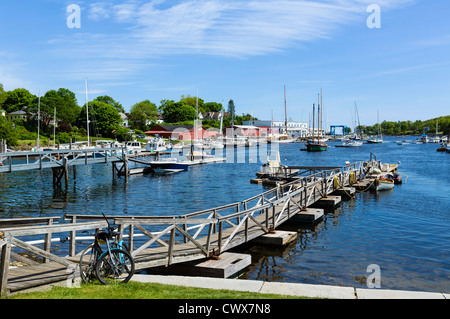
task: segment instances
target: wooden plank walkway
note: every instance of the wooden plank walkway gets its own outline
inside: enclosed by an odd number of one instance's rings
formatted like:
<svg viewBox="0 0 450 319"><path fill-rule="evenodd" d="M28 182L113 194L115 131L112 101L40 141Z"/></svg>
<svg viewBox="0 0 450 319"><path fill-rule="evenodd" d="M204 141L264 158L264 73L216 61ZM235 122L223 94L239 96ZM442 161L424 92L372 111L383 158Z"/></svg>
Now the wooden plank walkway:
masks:
<svg viewBox="0 0 450 319"><path fill-rule="evenodd" d="M136 265L137 270L173 264L216 256L231 249L265 234L275 231L277 227L322 198L326 197L340 187L355 183L362 179L367 168L360 162L342 168L318 172L287 184L281 185L244 201L180 216L157 217L139 216L109 216L119 228L124 239L128 239ZM76 254L76 232L105 228L107 223L98 216L65 215L68 223L11 228L3 228L0 219L0 245L2 256L0 267L0 285L2 295L41 285L64 280L71 275L70 270L79 260ZM13 268L9 267L12 244L35 254L45 257L49 262L42 264ZM50 253L51 235L57 233L69 234L69 257L63 258ZM42 249L25 243L16 238L33 235L45 235L47 245ZM142 237L135 237L138 233Z"/></svg>

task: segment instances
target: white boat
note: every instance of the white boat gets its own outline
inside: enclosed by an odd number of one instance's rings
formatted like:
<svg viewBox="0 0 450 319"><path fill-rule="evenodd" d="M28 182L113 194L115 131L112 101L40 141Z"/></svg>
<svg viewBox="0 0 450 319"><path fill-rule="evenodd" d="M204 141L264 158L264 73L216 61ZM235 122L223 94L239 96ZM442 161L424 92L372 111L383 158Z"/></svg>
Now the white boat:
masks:
<svg viewBox="0 0 450 319"><path fill-rule="evenodd" d="M273 153L268 152L267 157L267 163L263 164L261 170L255 174L259 178L269 177L273 177L281 175L285 175L284 174L283 166L281 164L279 152L278 151ZM273 154L275 154L275 158L273 158Z"/></svg>
<svg viewBox="0 0 450 319"><path fill-rule="evenodd" d="M296 138L289 138L285 135L281 135L279 136L274 136L277 138L274 138L268 141L268 143L272 143L285 144L294 143L296 140Z"/></svg>
<svg viewBox="0 0 450 319"><path fill-rule="evenodd" d="M425 134L423 134L420 139L420 142L424 143L428 143L430 142L428 136Z"/></svg>
<svg viewBox="0 0 450 319"><path fill-rule="evenodd" d="M405 141L399 141L398 140L397 145L406 145L411 144L409 142Z"/></svg>
<svg viewBox="0 0 450 319"><path fill-rule="evenodd" d="M149 152L162 152L167 151L167 148L164 140L159 138L153 140L148 142L145 150Z"/></svg>
<svg viewBox="0 0 450 319"><path fill-rule="evenodd" d="M351 139L347 140L342 143L342 147L361 147L363 143L363 142L359 140L358 140Z"/></svg>
<svg viewBox="0 0 450 319"><path fill-rule="evenodd" d="M142 145L141 142L137 141L130 141L125 144L125 148L130 151L135 152L139 152L143 151Z"/></svg>
<svg viewBox="0 0 450 319"><path fill-rule="evenodd" d="M378 177L371 185L371 188L377 191L380 191L392 189L394 188L394 181L387 178L382 177Z"/></svg>
<svg viewBox="0 0 450 319"><path fill-rule="evenodd" d="M377 110L378 131L378 135L376 137L372 137L367 140L368 143L371 144L378 144L383 143L382 133L381 129L381 125L379 119L379 113Z"/></svg>
<svg viewBox="0 0 450 319"><path fill-rule="evenodd" d="M189 166L185 161L179 161L178 159L168 158L161 158L160 160L154 161L149 162L150 165L153 171L158 174L163 174L174 173L183 171L187 171Z"/></svg>

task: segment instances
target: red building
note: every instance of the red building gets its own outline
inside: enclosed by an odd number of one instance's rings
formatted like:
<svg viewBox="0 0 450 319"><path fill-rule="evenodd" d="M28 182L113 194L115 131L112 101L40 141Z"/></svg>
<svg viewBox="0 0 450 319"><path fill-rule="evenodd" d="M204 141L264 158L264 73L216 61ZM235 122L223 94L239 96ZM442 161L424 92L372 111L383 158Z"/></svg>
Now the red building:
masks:
<svg viewBox="0 0 450 319"><path fill-rule="evenodd" d="M192 125L157 125L150 130L143 133L145 134L155 136L157 135L163 138L171 138L177 140L195 140L195 127ZM219 134L219 130L211 128L206 129L200 125L197 129L197 138L199 139L211 137L215 137Z"/></svg>
<svg viewBox="0 0 450 319"><path fill-rule="evenodd" d="M228 137L234 137L238 136L249 137L261 137L267 134L265 129L259 127L247 125L236 125L225 128L224 135Z"/></svg>

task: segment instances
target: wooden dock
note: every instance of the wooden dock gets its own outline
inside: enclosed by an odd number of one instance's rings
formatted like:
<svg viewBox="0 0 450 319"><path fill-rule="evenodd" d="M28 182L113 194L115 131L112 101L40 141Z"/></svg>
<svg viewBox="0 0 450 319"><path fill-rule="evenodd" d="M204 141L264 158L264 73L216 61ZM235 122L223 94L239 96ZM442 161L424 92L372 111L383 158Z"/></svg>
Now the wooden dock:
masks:
<svg viewBox="0 0 450 319"><path fill-rule="evenodd" d="M323 211L307 209L323 198L327 198L341 186L346 187L363 179L368 168L360 162L341 168L321 171L274 188L244 201L180 216L108 216L109 220L118 225L122 238L127 240L138 271L159 266L165 266L217 257L233 248L263 236L270 237L280 225L289 220L300 216L313 221L321 218ZM78 264L79 254L88 242L77 243L77 233L88 231L93 232L97 229L106 227L106 223L101 216L87 216L66 214L60 223L56 218L41 225L27 225L23 224L12 225L11 221L5 222L0 221L0 245L1 251L0 278L1 296L69 278ZM15 268L10 268L10 259L17 259L17 254L12 249L26 250L45 258L45 263L39 264L29 259L29 265ZM54 252L51 248L52 238L56 233L67 239L67 245L57 245L59 250L66 248L66 252ZM18 238L42 238L43 248ZM22 262L28 259L22 256Z"/></svg>

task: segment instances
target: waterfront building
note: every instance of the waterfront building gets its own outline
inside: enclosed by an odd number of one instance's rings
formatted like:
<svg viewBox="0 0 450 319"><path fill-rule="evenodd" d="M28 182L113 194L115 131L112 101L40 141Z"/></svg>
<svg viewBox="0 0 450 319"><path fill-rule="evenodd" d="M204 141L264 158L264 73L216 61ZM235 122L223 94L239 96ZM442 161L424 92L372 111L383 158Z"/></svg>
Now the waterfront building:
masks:
<svg viewBox="0 0 450 319"><path fill-rule="evenodd" d="M259 121L243 121L243 125L252 125L267 130L268 134L273 134L271 133L280 134L286 134L286 125L284 121L275 121L265 120ZM287 132L289 137L306 137L309 133L308 128L308 124L304 122L288 121L287 124Z"/></svg>
<svg viewBox="0 0 450 319"><path fill-rule="evenodd" d="M158 136L164 138L170 138L176 140L194 140L196 137L195 127L192 125L157 125L150 130L145 132L143 134L154 136ZM219 130L214 128L206 129L202 126L197 127L197 137L198 139L215 137L219 134Z"/></svg>

